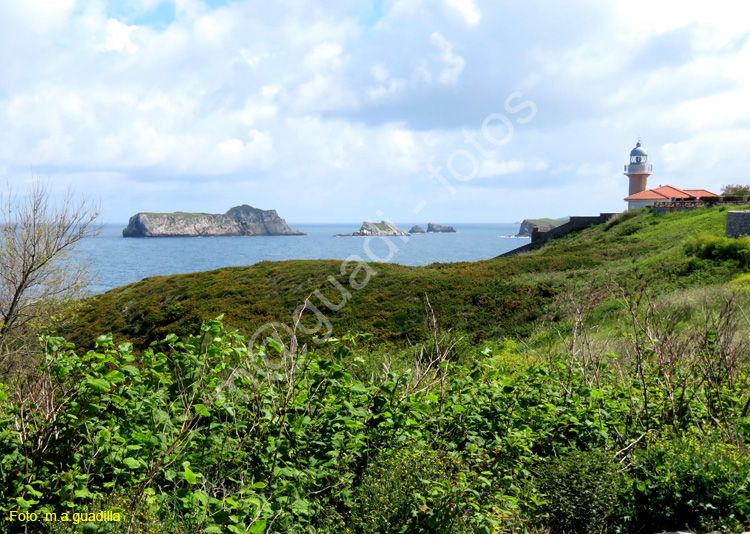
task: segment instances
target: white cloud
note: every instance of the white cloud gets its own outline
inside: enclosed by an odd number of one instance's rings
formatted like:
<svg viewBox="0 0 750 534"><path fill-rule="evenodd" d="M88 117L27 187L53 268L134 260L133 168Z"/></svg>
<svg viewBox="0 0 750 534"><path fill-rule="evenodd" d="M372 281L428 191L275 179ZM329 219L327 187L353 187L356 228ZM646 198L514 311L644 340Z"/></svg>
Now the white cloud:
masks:
<svg viewBox="0 0 750 534"><path fill-rule="evenodd" d="M106 50L133 53L138 49L132 42L130 37L132 32L138 28L135 24L130 26L123 24L115 19L111 18L107 21L106 34L106 38L104 46Z"/></svg>
<svg viewBox="0 0 750 534"><path fill-rule="evenodd" d="M516 159L510 160L504 160L500 161L492 159L482 161L477 177L482 178L486 178L518 173L526 171L530 172L546 170L548 166L542 159L534 158L528 161Z"/></svg>
<svg viewBox="0 0 750 534"><path fill-rule="evenodd" d="M649 34L661 34L676 29L693 25L701 27L701 31L697 34L699 46L723 46L739 34L747 32L748 28L747 18L744 13L745 6L735 0L714 0L709 6L704 0L618 0L613 3L616 10L616 16L631 33L640 37Z"/></svg>
<svg viewBox="0 0 750 534"><path fill-rule="evenodd" d="M370 71L378 83L377 87L367 89L367 96L372 100L380 100L387 97L391 97L400 91L405 88L406 84L404 80L392 79L388 69L381 63L373 66Z"/></svg>
<svg viewBox="0 0 750 534"><path fill-rule="evenodd" d="M238 29L239 20L228 9L221 9L219 10L202 16L196 20L195 25L194 37L197 39L199 44L205 47L218 48L227 41L232 39L234 30Z"/></svg>
<svg viewBox="0 0 750 534"><path fill-rule="evenodd" d="M322 43L314 48L309 54L307 59L311 67L315 69L326 68L336 68L341 66L339 59L342 52L342 49L340 45L336 43Z"/></svg>
<svg viewBox="0 0 750 534"><path fill-rule="evenodd" d="M474 0L444 0L445 4L459 12L463 17L468 25L471 26L478 24L481 19L481 12Z"/></svg>
<svg viewBox="0 0 750 534"><path fill-rule="evenodd" d="M6 20L22 25L23 31L42 34L59 30L68 21L76 6L76 0L25 0L5 2L2 9L7 12Z"/></svg>
<svg viewBox="0 0 750 534"><path fill-rule="evenodd" d="M390 77L390 74L386 66L381 63L375 65L371 68L371 72L373 76L377 82L383 83L387 82Z"/></svg>
<svg viewBox="0 0 750 534"><path fill-rule="evenodd" d="M437 48L440 53L438 57L444 63L445 67L441 72L439 78L442 84L455 84L458 80L465 67L465 59L453 52L453 45L443 35L438 32L434 32L430 37L430 42Z"/></svg>
<svg viewBox="0 0 750 534"><path fill-rule="evenodd" d="M0 170L12 178L27 176L30 163L40 172L80 182L80 187L107 200L102 210L118 220L142 208L143 194L116 198L117 186L147 192L170 191L169 202L200 208L195 191L205 192L216 203L236 201L238 186L279 210L291 201L308 220L336 218L361 219L364 208L396 206L409 219L412 207L423 200L444 210L446 219L526 218L528 197L553 216L564 197L566 210L596 213L621 208L626 182L619 174L635 138L642 133L652 156L658 182L697 187L747 180L750 77L750 21L738 15L736 2L719 0L708 9L699 2L576 0L568 4L505 3L471 0L384 0L379 20L359 21L346 3L270 2L261 10L250 0L236 0L215 8L200 0L175 0L175 19L160 27L148 23L150 12L170 0L138 0L125 7L111 0L77 3L72 0L0 2ZM465 184L446 175L457 191L454 197L424 167L431 156L445 168L448 156L458 149L470 149L478 156L480 181ZM482 140L481 121L491 113L505 113L515 129L511 141L501 148ZM505 97L518 90L537 105L537 114L529 124L515 121L524 114L504 111ZM461 136L462 127L477 133L484 147L498 151L498 158L485 161ZM487 195L514 182L543 195ZM590 196L571 199L564 196L585 184ZM302 201L277 193L292 188ZM375 180L383 191L367 188Z"/></svg>

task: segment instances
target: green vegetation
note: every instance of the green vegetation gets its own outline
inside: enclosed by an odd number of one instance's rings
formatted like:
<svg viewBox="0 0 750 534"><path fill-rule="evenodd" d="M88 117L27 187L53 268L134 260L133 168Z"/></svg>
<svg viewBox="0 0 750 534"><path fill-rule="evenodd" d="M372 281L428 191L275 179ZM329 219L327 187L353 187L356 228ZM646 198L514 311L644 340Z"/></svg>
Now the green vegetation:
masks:
<svg viewBox="0 0 750 534"><path fill-rule="evenodd" d="M723 185L721 192L721 196L746 196L750 195L750 185L733 184Z"/></svg>
<svg viewBox="0 0 750 534"><path fill-rule="evenodd" d="M81 513L102 509L114 511L148 531L191 532L546 532L634 532L646 528L719 527L735 530L750 520L748 481L750 462L743 445L750 439L747 410L750 399L749 353L738 349L732 336L709 330L677 355L653 343L629 360L606 354L592 366L568 355L552 355L540 364L507 366L490 352L463 367L453 363L450 352L431 353L406 372L382 372L363 383L350 370L360 365L355 344L368 336L331 339L316 353L290 355L275 341L251 351L240 336L225 331L219 321L210 321L197 336L181 341L174 335L135 358L129 344L116 345L110 336L100 336L96 349L81 355L59 338L46 338L46 355L34 382L15 383L2 394L0 506L4 510ZM30 524L31 532L68 532L69 524ZM99 523L88 531L125 532L125 523ZM5 515L0 522L6 532L21 531ZM631 469L613 468L618 460Z"/></svg>
<svg viewBox="0 0 750 534"><path fill-rule="evenodd" d="M362 227L364 229L369 229L376 230L387 233L392 232L395 227L393 227L387 223L383 222L377 223L379 222L374 222L364 221Z"/></svg>
<svg viewBox="0 0 750 534"><path fill-rule="evenodd" d="M371 263L366 271L358 262L320 261L263 262L247 267L225 268L209 272L150 278L92 298L81 307L79 323L64 335L79 345L86 346L102 332L110 332L141 349L171 333L183 336L192 333L201 321L224 313L226 324L249 336L261 325L275 321L293 325L292 311L307 300L324 314L335 334L369 331L378 340L401 348L427 340L429 336L425 314L425 295L434 309L440 329L452 331L474 345L486 342L525 338L533 334L540 321L564 322L569 316L570 300L586 300L588 306L600 307L602 317L625 314L612 301L617 286L646 286L652 295L668 295L688 289L726 283L744 271L739 260L718 261L686 251L683 245L686 237L704 234L718 238L723 236L726 213L720 209L705 209L692 212L678 212L658 217L646 212L617 217L608 223L569 235L529 254L472 263L438 264L422 267ZM317 289L333 306L342 302L342 289L350 295L339 311L330 311L315 293ZM394 239L398 246L409 246ZM310 330L317 322L310 319Z"/></svg>
<svg viewBox="0 0 750 534"><path fill-rule="evenodd" d="M35 372L4 376L0 397L0 531L33 532L470 533L616 533L679 530L742 532L750 523L750 322L745 310L750 301L744 242L723 239L724 211L704 209L656 217L647 211L616 217L606 224L569 235L527 255L481 262L412 268L395 265L350 263L297 261L149 279L90 299L79 308L78 326L66 334L83 348L46 335ZM7 511L78 513L114 509L123 521L93 524L10 522ZM276 321L293 326L286 334L280 323L252 337L258 326ZM196 325L219 310L227 315L204 322L196 336ZM86 350L91 332L115 332L102 335Z"/></svg>
<svg viewBox="0 0 750 534"><path fill-rule="evenodd" d="M567 219L537 218L539 219L525 219L522 224L527 223L531 225L531 227L536 226L541 229L546 230L553 229L566 223L569 220Z"/></svg>
<svg viewBox="0 0 750 534"><path fill-rule="evenodd" d="M743 237L738 239L722 236L718 236L702 234L688 239L685 244L685 248L686 252L704 259L717 260L734 260L746 268L750 266L750 237Z"/></svg>
<svg viewBox="0 0 750 534"><path fill-rule="evenodd" d="M179 211L175 212L164 213L156 212L140 212L144 215L155 216L175 216L175 215L183 217L202 217L211 216L214 214L195 212L184 212Z"/></svg>

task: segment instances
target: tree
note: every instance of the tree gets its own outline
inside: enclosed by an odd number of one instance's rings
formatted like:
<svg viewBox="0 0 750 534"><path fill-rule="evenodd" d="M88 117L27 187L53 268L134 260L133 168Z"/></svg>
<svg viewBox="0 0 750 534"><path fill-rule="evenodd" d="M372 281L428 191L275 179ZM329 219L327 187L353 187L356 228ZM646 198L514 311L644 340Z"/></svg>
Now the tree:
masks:
<svg viewBox="0 0 750 534"><path fill-rule="evenodd" d="M750 196L750 185L729 184L723 186L721 192L721 196Z"/></svg>
<svg viewBox="0 0 750 534"><path fill-rule="evenodd" d="M23 351L39 327L51 325L65 306L82 294L86 281L86 270L84 265L70 256L77 244L99 232L98 207L87 198L76 196L71 188L59 199L54 198L46 181L34 178L25 195L21 196L8 185L7 195L0 195L0 207L2 211L0 223L0 374L24 364Z"/></svg>

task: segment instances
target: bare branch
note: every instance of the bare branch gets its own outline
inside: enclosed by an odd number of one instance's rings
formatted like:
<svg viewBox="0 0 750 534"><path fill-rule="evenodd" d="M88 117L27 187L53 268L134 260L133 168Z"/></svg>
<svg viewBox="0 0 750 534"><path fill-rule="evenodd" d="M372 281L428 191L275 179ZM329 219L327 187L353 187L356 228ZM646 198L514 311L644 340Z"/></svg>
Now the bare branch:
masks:
<svg viewBox="0 0 750 534"><path fill-rule="evenodd" d="M50 190L48 182L36 177L24 195L20 195L8 184L6 195L0 195L0 305L0 372L6 372L12 368L24 365L24 350L17 350L24 346L35 327L48 325L64 306L81 295L86 283L87 270L70 255L83 239L99 234L98 209L88 198L77 196L70 187L61 198L55 198Z"/></svg>

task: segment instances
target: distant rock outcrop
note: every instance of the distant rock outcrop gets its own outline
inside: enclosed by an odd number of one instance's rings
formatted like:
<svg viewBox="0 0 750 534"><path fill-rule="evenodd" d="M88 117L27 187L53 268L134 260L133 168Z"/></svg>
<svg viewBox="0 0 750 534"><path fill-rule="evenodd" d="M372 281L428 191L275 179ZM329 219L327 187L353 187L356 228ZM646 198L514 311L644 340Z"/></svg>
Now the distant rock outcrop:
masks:
<svg viewBox="0 0 750 534"><path fill-rule="evenodd" d="M427 233L447 233L456 232L455 228L449 226L445 226L433 223L428 223Z"/></svg>
<svg viewBox="0 0 750 534"><path fill-rule="evenodd" d="M379 223L364 221L360 229L351 235L355 237L368 236L409 236L410 233L396 227L391 223L387 221L382 221Z"/></svg>
<svg viewBox="0 0 750 534"><path fill-rule="evenodd" d="M425 233L425 231L422 227L418 225L414 225L409 231L410 234L423 233Z"/></svg>
<svg viewBox="0 0 750 534"><path fill-rule="evenodd" d="M546 218L542 218L540 219L525 219L521 224L517 237L531 237L532 231L535 226L539 228L540 231L545 232L553 229L566 223L567 219L562 220Z"/></svg>
<svg viewBox="0 0 750 534"><path fill-rule="evenodd" d="M280 218L275 210L262 210L246 205L240 205L232 208L223 214L189 213L184 212L164 213L138 213L131 217L127 226L122 233L123 237L184 237L207 236L256 236L305 235L304 233L290 229L284 219Z"/></svg>

